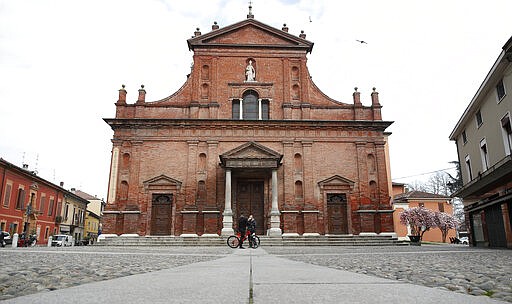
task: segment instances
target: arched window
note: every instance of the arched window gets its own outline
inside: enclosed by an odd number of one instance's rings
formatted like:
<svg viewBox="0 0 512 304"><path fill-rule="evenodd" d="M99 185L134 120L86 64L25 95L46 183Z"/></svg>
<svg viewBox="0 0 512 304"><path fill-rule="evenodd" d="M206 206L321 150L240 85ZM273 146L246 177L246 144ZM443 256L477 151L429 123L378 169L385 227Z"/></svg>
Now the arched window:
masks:
<svg viewBox="0 0 512 304"><path fill-rule="evenodd" d="M120 185L119 194L119 198L122 200L124 200L128 198L128 194L129 186L127 181L122 181Z"/></svg>
<svg viewBox="0 0 512 304"><path fill-rule="evenodd" d="M253 90L247 90L243 95L242 100L236 99L232 100L232 118L235 119L260 120L269 120L269 100L265 99L260 99L258 93Z"/></svg>
<svg viewBox="0 0 512 304"><path fill-rule="evenodd" d="M243 113L243 119L259 119L259 101L258 94L254 91L250 90L245 93L242 101Z"/></svg>

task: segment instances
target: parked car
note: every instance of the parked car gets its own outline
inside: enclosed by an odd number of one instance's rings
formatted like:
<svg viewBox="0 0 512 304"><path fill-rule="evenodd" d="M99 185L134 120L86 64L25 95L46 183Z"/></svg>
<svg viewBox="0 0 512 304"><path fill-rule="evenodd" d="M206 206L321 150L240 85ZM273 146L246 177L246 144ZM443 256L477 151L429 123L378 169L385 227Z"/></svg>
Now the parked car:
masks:
<svg viewBox="0 0 512 304"><path fill-rule="evenodd" d="M469 241L468 237L462 237L459 239L461 244L466 245L470 244L469 243Z"/></svg>
<svg viewBox="0 0 512 304"><path fill-rule="evenodd" d="M60 247L71 246L73 245L73 237L69 235L54 235L52 238L52 246L56 246Z"/></svg>
<svg viewBox="0 0 512 304"><path fill-rule="evenodd" d="M12 244L12 240L9 232L5 231L0 232L3 234L4 238L4 242L7 244Z"/></svg>

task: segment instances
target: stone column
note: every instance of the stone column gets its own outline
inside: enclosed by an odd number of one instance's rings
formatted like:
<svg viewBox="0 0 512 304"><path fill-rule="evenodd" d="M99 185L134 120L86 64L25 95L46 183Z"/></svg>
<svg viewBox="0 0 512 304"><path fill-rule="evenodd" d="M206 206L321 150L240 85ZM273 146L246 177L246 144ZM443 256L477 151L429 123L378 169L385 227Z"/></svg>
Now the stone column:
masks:
<svg viewBox="0 0 512 304"><path fill-rule="evenodd" d="M231 169L226 169L225 182L225 205L223 215L223 227L221 233L221 235L227 236L228 235L232 235L234 234L233 225L233 215L231 207Z"/></svg>
<svg viewBox="0 0 512 304"><path fill-rule="evenodd" d="M267 234L270 236L281 236L282 232L280 228L280 213L278 207L278 190L277 173L277 169L273 169L272 172L272 203L270 215L271 217L271 227L268 231Z"/></svg>
<svg viewBox="0 0 512 304"><path fill-rule="evenodd" d="M262 120L262 99L260 99L262 98L258 99L258 119L261 120Z"/></svg>

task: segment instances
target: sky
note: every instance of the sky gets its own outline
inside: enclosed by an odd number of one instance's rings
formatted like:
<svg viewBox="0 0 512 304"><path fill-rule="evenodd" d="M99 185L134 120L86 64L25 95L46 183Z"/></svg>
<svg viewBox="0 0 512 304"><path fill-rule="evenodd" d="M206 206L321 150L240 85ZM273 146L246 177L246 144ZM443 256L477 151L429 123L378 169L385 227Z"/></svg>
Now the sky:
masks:
<svg viewBox="0 0 512 304"><path fill-rule="evenodd" d="M115 118L115 103L122 84L126 85L128 102L135 103L141 83L145 85L147 101L159 100L172 94L181 87L190 71L193 53L189 51L186 42L198 27L204 33L210 32L214 20L222 27L244 20L248 12L248 0L179 1L175 0L92 0L84 1L62 0L0 0L0 157L19 166L26 163L42 177L56 184L63 181L65 189L76 188L106 200L113 132L101 118ZM308 67L314 83L328 96L342 102L352 103L353 87L358 87L364 105L371 105L370 94L374 86L378 90L384 120L395 122L387 129L393 134L389 138L392 180L397 182L410 183L428 177L427 173L453 167L449 162L457 159L455 143L447 138L500 53L501 48L512 35L512 0L387 0L340 1L336 0L252 0L254 19L279 29L286 23L291 34L298 36L303 29L307 40L314 42L313 52L308 55Z"/></svg>

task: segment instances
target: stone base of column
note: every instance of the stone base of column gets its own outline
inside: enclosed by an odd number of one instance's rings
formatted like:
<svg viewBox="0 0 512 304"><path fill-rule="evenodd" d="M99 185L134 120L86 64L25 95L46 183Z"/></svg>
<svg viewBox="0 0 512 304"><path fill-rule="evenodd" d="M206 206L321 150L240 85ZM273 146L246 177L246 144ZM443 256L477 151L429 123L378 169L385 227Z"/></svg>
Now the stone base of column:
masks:
<svg viewBox="0 0 512 304"><path fill-rule="evenodd" d="M190 237L198 237L198 235L196 234L191 233L187 233L185 234L181 234L180 237L185 237L183 238Z"/></svg>
<svg viewBox="0 0 512 304"><path fill-rule="evenodd" d="M282 235L282 231L280 228L280 215L279 211L271 211L271 228L267 231L267 235L270 236L277 236L281 237Z"/></svg>
<svg viewBox="0 0 512 304"><path fill-rule="evenodd" d="M234 235L233 222L233 215L231 210L227 211L226 210L223 214L223 227L221 231L221 235L224 236Z"/></svg>

